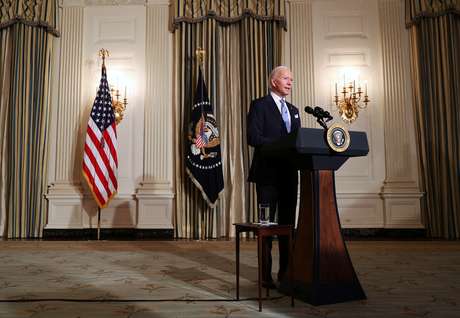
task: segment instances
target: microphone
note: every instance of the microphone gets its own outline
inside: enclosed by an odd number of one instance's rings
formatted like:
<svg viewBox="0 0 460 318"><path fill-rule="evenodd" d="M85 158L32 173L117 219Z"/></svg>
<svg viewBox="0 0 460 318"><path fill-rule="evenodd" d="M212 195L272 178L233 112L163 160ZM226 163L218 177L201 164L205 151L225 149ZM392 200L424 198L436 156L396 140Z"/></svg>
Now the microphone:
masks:
<svg viewBox="0 0 460 318"><path fill-rule="evenodd" d="M309 114L313 114L313 108L309 107L311 106L306 106L304 110Z"/></svg>
<svg viewBox="0 0 460 318"><path fill-rule="evenodd" d="M326 122L327 122L333 119L333 118L329 112L328 111L324 111L323 113L325 120L326 118Z"/></svg>
<svg viewBox="0 0 460 318"><path fill-rule="evenodd" d="M321 119L323 118L323 114L324 110L321 107L317 106L314 108L314 112L313 115L318 118L322 118Z"/></svg>
<svg viewBox="0 0 460 318"><path fill-rule="evenodd" d="M306 113L310 114L317 118L317 122L324 128L327 129L327 125L325 123L333 119L333 118L329 112L318 106L317 106L313 108L307 105L304 109Z"/></svg>
<svg viewBox="0 0 460 318"><path fill-rule="evenodd" d="M333 118L328 111L326 111L322 108L318 106L317 106L313 109L312 107L308 106L306 106L305 109L304 109L306 113L311 114L315 117L317 118L326 119L326 121L329 121L333 119Z"/></svg>

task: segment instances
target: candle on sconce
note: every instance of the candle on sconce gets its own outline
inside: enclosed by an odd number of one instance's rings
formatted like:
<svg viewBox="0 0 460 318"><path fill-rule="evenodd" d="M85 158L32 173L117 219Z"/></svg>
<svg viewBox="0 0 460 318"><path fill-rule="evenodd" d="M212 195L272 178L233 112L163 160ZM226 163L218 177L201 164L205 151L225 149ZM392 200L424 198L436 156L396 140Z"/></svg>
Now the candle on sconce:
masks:
<svg viewBox="0 0 460 318"><path fill-rule="evenodd" d="M126 99L127 97L127 87L125 84L124 98Z"/></svg>
<svg viewBox="0 0 460 318"><path fill-rule="evenodd" d="M336 95L333 100L341 118L347 123L351 123L356 120L361 109L365 109L371 101L367 95L368 86L367 88L367 81L361 79L360 75L350 74L347 78L344 74L344 85L339 98L338 94L338 83L341 79L341 75L335 83L335 89ZM362 95L365 91L365 96Z"/></svg>

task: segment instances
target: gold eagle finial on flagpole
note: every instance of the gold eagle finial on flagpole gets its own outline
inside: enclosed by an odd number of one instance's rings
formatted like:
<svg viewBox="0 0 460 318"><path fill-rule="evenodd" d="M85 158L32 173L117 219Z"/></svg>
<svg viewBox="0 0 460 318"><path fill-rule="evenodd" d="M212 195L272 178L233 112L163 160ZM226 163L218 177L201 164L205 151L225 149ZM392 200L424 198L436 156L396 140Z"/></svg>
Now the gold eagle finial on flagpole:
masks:
<svg viewBox="0 0 460 318"><path fill-rule="evenodd" d="M99 55L102 59L102 65L105 66L105 61L106 55L108 58L109 54L109 51L106 49L103 48L99 50Z"/></svg>
<svg viewBox="0 0 460 318"><path fill-rule="evenodd" d="M204 66L204 62L206 54L206 51L200 47L198 47L195 52L195 54L199 64L199 66L203 67Z"/></svg>

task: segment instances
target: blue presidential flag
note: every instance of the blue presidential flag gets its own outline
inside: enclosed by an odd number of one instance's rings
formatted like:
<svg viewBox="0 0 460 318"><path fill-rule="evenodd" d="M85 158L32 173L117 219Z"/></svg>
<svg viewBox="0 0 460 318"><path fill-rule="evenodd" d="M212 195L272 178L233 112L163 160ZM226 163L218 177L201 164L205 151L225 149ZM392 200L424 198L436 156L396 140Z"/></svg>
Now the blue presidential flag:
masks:
<svg viewBox="0 0 460 318"><path fill-rule="evenodd" d="M214 114L212 105L209 100L207 93L207 89L204 81L201 69L200 68L194 102L192 108L188 133L188 145L186 153L186 169L190 177L194 183L201 191L204 198L211 207L215 206L217 200L224 187L220 143L220 138L218 128Z"/></svg>

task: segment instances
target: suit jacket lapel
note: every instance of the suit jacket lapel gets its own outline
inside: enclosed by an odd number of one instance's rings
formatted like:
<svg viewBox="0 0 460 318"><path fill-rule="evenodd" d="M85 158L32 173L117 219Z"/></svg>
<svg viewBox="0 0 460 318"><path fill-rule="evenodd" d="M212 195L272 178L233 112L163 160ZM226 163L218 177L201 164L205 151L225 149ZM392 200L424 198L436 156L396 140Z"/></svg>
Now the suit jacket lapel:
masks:
<svg viewBox="0 0 460 318"><path fill-rule="evenodd" d="M268 95L268 99L271 106L270 107L271 111L273 112L275 117L273 118L278 118L279 124L281 124L284 128L285 126L285 125L281 114L272 96L270 95Z"/></svg>
<svg viewBox="0 0 460 318"><path fill-rule="evenodd" d="M294 108L290 103L286 103L288 106L289 111L291 120L291 131L297 129L298 127L297 122L298 124L298 119L294 116L298 113L296 113Z"/></svg>

